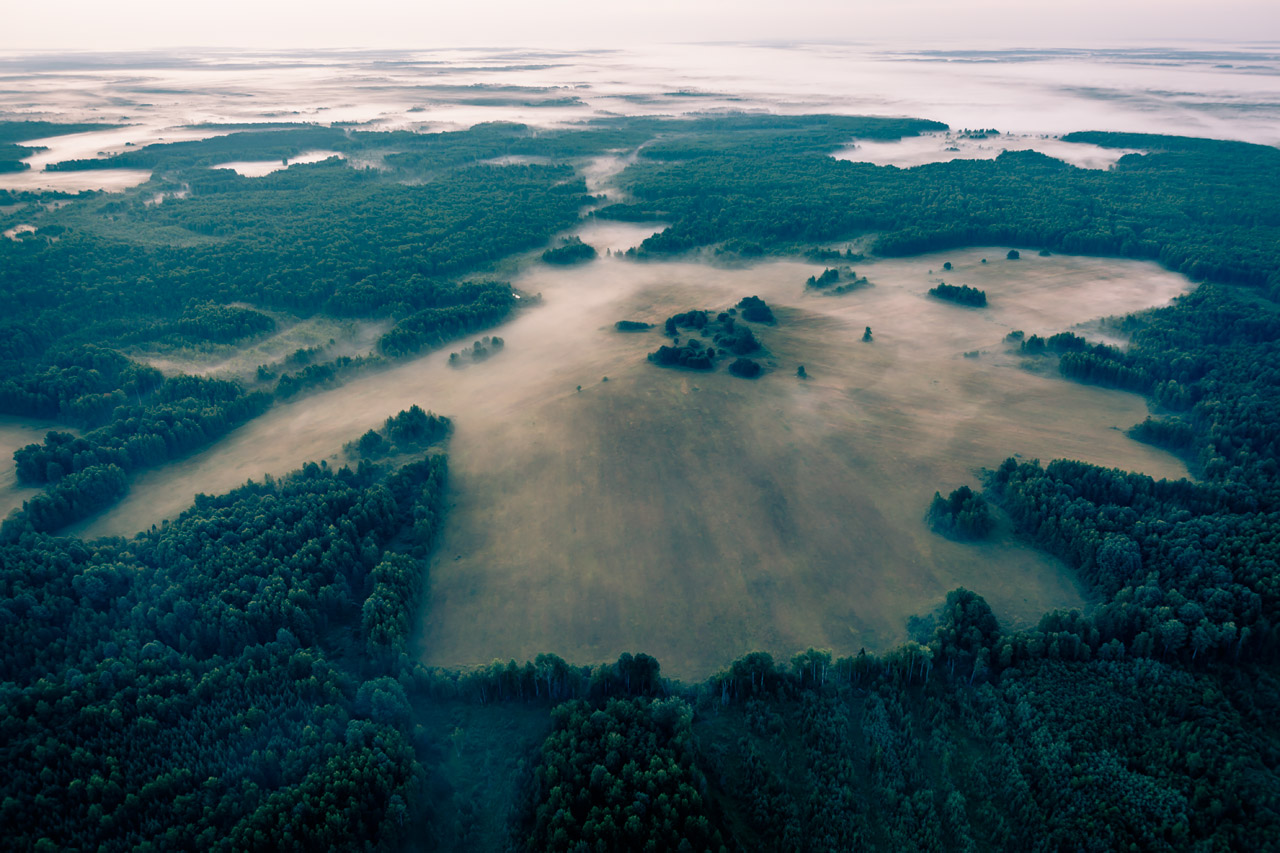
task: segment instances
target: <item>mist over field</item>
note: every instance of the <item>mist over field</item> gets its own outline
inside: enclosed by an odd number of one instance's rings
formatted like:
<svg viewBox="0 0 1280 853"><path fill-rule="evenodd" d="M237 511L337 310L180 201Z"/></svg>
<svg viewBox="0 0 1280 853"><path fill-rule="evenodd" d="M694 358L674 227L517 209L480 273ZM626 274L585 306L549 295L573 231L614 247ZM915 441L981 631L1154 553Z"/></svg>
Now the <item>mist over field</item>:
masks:
<svg viewBox="0 0 1280 853"><path fill-rule="evenodd" d="M612 8L566 0L445 7L315 2L305 12L233 0L220 6L68 2L13 10L0 37L0 462L0 848L23 850L708 851L1273 849L1280 822L1280 93L1276 11L1252 0L1047 6L999 0L965 3L653 4Z"/></svg>
<svg viewBox="0 0 1280 853"><path fill-rule="evenodd" d="M817 298L802 285L813 265L775 262L731 270L687 263L633 265L606 258L576 270L527 266L513 284L541 300L495 331L511 343L501 357L456 370L442 351L275 409L203 451L138 476L124 501L72 528L81 536L128 535L177 516L199 492L214 494L321 457L342 465L341 446L400 409L418 403L456 419L448 522L430 568L420 645L425 662L464 666L554 648L576 659L600 660L637 645L657 653L674 674L698 678L748 647L780 653L814 643L843 653L901 642L910 616L927 616L955 585L979 589L1011 624L1029 624L1048 609L1086 605L1079 586L1054 562L1005 533L993 545L961 546L930 533L921 517L932 492L978 481L980 468L1005 457L1076 458L1164 477L1186 476L1183 463L1123 435L1147 414L1140 398L1035 373L1002 338L1015 328L1047 333L1165 303L1190 284L1153 266L1057 256L1008 264L995 247L859 265L876 286L837 298ZM181 64L162 54L13 56L9 66L31 71L0 92L0 107L16 115L124 123L121 128L36 140L30 170L0 176L8 186L123 189L150 176L132 168L46 173L44 164L225 133L237 122L357 123L363 128L438 131L485 121L516 121L557 128L612 113L689 115L748 110L938 115L953 128L899 141L853 143L833 157L901 167L1031 148L1088 169L1107 169L1129 150L1058 140L1055 134L1085 126L1214 133L1261 140L1280 139L1280 102L1265 104L1280 77L1280 56L1262 51L958 51L839 47L704 45L596 54L492 50L258 53L210 52ZM778 307L783 322L764 333L770 372L757 382L659 372L643 360L655 337L618 335L611 323L636 317L660 325L665 316L694 306L721 310L754 293ZM368 354L386 326L279 317L277 333L247 348L133 352L161 370L253 380L255 366L331 339L330 356ZM992 292L992 309L978 314L924 298L949 256L964 281ZM574 231L602 251L625 251L664 226L589 222ZM637 158L632 150L578 163L590 191L623 201L615 177ZM281 161L217 163L251 178L330 156L320 151ZM14 483L4 493L14 507L29 495ZM857 340L866 324L875 327L874 345ZM995 135L961 133L964 127L1002 129Z"/></svg>
<svg viewBox="0 0 1280 853"><path fill-rule="evenodd" d="M507 345L487 360L454 368L443 351L272 410L206 451L137 477L129 498L75 530L86 536L126 535L177 515L199 492L216 493L267 473L279 476L317 457L341 465L341 445L415 402L449 415L457 424L450 446L452 484L444 534L429 570L422 647L425 661L442 666L471 665L554 647L577 659L606 659L634 646L649 649L677 676L702 677L743 647L783 654L801 644L821 644L842 654L901 642L909 616L928 616L949 589L961 585L981 592L1010 624L1030 624L1048 609L1083 606L1082 591L1058 563L1004 535L982 547L952 543L931 532L922 519L932 492L975 482L978 469L1014 453L1028 459L1074 458L1171 479L1188 474L1182 462L1123 434L1148 413L1142 398L1034 372L1004 336L1018 328L1054 334L1093 319L1160 305L1187 289L1188 281L1147 264L1055 256L1011 262L995 247L858 265L873 286L837 296L817 296L803 284L819 267L779 261L736 270L689 263L636 264L607 258L570 271L536 266L513 283L542 300L494 331ZM654 322L689 308L727 309L748 294L764 297L779 315L776 327L758 327L770 370L759 380L658 370L644 359L661 335L617 333L617 319ZM944 276L986 289L991 307L981 313L928 298L924 292ZM583 227L581 236L604 249L634 245L648 228L600 224ZM869 324L875 341L860 341Z"/></svg>

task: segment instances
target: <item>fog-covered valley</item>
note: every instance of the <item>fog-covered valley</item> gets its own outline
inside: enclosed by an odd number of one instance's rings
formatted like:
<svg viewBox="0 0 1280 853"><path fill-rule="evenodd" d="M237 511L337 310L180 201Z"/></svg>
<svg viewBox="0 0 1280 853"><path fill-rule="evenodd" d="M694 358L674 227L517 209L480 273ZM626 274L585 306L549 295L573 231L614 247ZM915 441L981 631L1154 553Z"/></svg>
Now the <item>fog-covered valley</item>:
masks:
<svg viewBox="0 0 1280 853"><path fill-rule="evenodd" d="M112 123L125 127L30 141L46 148L29 157L30 171L0 174L0 187L119 190L147 180L144 170L45 172L44 164L228 132L235 123L336 123L364 128L458 129L489 121L516 121L538 126L559 126L615 115L678 115L731 111L916 116L943 121L954 129L991 128L1025 137L1010 147L1033 147L1075 163L1086 154L1052 138L1081 129L1168 133L1280 143L1280 57L1264 47L1151 49L1101 51L924 49L903 45L752 45L698 44L577 53L529 50L346 51L264 53L209 51L180 59L163 53L6 55L0 61L10 72L0 90L0 110L10 117ZM871 148L869 160L902 167L974 153L944 139L924 153L910 140ZM1108 162L1095 150L1084 164L1097 169Z"/></svg>
<svg viewBox="0 0 1280 853"><path fill-rule="evenodd" d="M706 851L1271 849L1280 835L1280 479L1280 52L1273 43L1185 42L1063 49L965 44L963 32L1020 26L1045 10L965 4L950 44L829 41L729 41L752 12L735 8L716 41L619 49L465 48L0 53L0 461L0 848L20 850ZM489 6L428 11L486 34L503 27ZM823 7L847 35L892 12ZM544 3L521 10L569 34L584 23ZM382 16L372 7L333 15L353 33ZM694 32L699 10L667 4L674 30ZM288 29L332 23L319 3ZM154 11L193 20L199 5ZM1098 25L1125 32L1120 8ZM245 24L269 32L268 9Z"/></svg>
<svg viewBox="0 0 1280 853"><path fill-rule="evenodd" d="M744 647L782 653L806 643L846 653L900 642L910 616L927 616L956 585L980 591L1010 624L1030 624L1048 609L1084 606L1081 590L1057 562L1022 544L1006 529L991 545L959 545L931 532L922 519L932 493L979 482L978 470L1015 454L1028 459L1074 458L1162 477L1186 476L1184 463L1124 435L1148 410L1139 396L1072 383L1053 374L1052 359L1023 358L1005 336L1016 329L1050 335L1096 319L1163 304L1188 288L1187 280L1144 263L1055 256L1010 261L995 247L857 265L872 285L836 296L805 289L815 265L783 260L730 269L702 263L644 263L608 258L568 270L536 265L513 280L522 293L542 298L493 331L507 345L484 361L453 367L445 350L275 408L203 452L138 476L124 501L74 529L83 536L128 535L179 514L199 492L212 494L319 459L346 465L341 446L415 402L455 419L450 449L452 483L444 533L429 570L422 645L425 661L444 666L481 664L495 657L530 657L551 646L576 659L605 659L634 646L652 650L677 675L698 678ZM658 368L644 358L664 340L657 330L667 316L691 308L726 309L748 294L765 298L779 316L776 327L759 327L770 371L756 381ZM924 292L944 277L986 289L991 305L976 311L931 299ZM649 228L599 223L578 232L601 249L624 249L648 235ZM655 323L655 331L627 335L612 328L622 318ZM860 341L870 324L874 342Z"/></svg>

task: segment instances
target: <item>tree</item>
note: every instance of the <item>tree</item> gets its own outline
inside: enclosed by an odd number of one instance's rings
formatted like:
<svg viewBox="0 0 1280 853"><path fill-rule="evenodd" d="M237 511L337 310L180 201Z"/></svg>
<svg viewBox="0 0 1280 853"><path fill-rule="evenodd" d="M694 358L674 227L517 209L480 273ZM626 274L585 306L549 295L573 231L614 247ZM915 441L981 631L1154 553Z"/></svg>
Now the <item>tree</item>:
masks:
<svg viewBox="0 0 1280 853"><path fill-rule="evenodd" d="M964 539L980 539L991 533L995 526L995 520L985 499L967 486L962 486L955 490L945 499L936 491L927 514L928 521L935 530L946 535Z"/></svg>

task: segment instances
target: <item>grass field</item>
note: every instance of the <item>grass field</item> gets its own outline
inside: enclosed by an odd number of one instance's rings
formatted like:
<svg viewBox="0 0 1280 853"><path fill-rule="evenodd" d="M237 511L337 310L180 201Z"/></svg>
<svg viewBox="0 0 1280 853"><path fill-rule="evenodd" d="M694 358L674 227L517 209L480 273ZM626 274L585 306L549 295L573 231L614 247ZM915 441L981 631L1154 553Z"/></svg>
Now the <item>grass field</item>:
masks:
<svg viewBox="0 0 1280 853"><path fill-rule="evenodd" d="M497 330L507 346L488 360L453 369L443 351L273 409L201 454L137 476L126 501L80 528L84 534L126 534L177 514L197 491L215 493L267 472L281 474L309 459L336 457L343 443L413 402L454 418L448 517L432 562L418 649L431 665L467 665L552 651L574 661L605 660L627 649L655 654L668 674L695 678L754 648L786 655L813 644L846 654L903 640L910 616L929 614L956 585L976 589L1008 623L1031 622L1047 609L1084 605L1082 591L1058 563L1019 543L1004 527L984 545L959 544L933 534L921 520L934 491L978 482L977 470L1013 454L1042 459L1069 457L1171 477L1186 475L1181 461L1123 435L1148 412L1139 396L1066 382L1047 364L1027 364L1003 342L1011 328L1046 335L1095 318L1164 303L1190 286L1186 280L1144 263L1058 256L1009 261L995 248L857 265L874 285L835 297L805 291L804 281L821 267L789 261L729 270L696 263L632 263L608 258L568 270L535 264L516 283L543 300ZM664 340L659 331L619 334L612 327L620 318L655 322L689 308L724 308L753 293L767 299L779 317L776 327L758 327L770 370L758 381L656 368L644 358ZM945 260L954 263L945 280L986 289L990 306L978 311L927 298ZM875 341L860 341L869 324Z"/></svg>

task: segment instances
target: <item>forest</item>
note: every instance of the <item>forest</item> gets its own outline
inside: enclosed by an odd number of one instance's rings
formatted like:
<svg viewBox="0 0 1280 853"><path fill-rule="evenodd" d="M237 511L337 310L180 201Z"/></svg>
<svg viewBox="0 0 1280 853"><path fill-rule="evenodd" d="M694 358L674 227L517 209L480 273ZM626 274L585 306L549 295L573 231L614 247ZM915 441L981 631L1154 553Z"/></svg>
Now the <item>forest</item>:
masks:
<svg viewBox="0 0 1280 853"><path fill-rule="evenodd" d="M1235 142L1099 133L1067 135L1066 139L1108 147L1142 144L1151 153L1125 155L1111 171L1080 169L1033 151L1006 151L993 160L958 160L903 169L832 159L803 136L695 149L679 145L645 147L646 157L621 176L632 201L603 208L597 215L629 220L660 219L674 224L638 247L640 256L663 256L704 247L749 248L748 254L801 252L868 231L879 233L872 250L881 255L905 255L969 245L1013 245L1073 253L1149 259L1195 279L1250 286L1280 297L1280 151L1272 147Z"/></svg>
<svg viewBox="0 0 1280 853"><path fill-rule="evenodd" d="M818 116L726 116L695 119L604 119L552 132L505 124L434 134L317 127L263 128L194 143L149 146L102 165L155 168L151 184L123 196L84 192L59 209L12 211L0 225L32 218L38 238L0 241L0 412L61 424L14 456L20 480L43 488L0 531L0 759L0 824L14 849L839 850L1267 850L1280 848L1280 308L1280 152L1242 143L1094 132L1067 139L1144 150L1107 171L1080 170L1030 151L898 170L827 157L851 138L889 139L942 127L929 121ZM1002 523L1065 563L1089 593L1087 611L1050 611L1032 628L1005 628L978 593L955 589L904 645L842 656L811 648L783 660L752 649L697 684L670 680L642 649L605 663L567 662L553 652L464 670L427 669L410 652L430 551L446 518L448 417L414 406L350 443L346 468L317 463L216 496L201 495L182 516L132 537L83 541L57 532L120 498L134 473L206 446L273 405L378 362L288 363L285 375L256 383L160 372L134 356L152 346L237 344L273 334L276 312L390 320L372 359L391 360L473 335L517 309L498 262L541 252L594 202L571 160L649 142L620 178L632 199L596 215L673 224L628 256L637 262L693 251L853 260L832 246L873 230L879 255L986 244L1151 259L1203 283L1171 305L1118 320L1125 348L1032 328L1018 349L1071 379L1145 394L1153 414L1130 433L1185 458L1196 479L1167 481L1072 461L992 460L981 485L937 494L920 512L940 537L976 539ZM762 346L749 325L777 319L751 296L722 313L691 309L664 322L675 360L750 355ZM312 148L385 154L388 174L328 160L251 179L205 167L232 158L282 158ZM549 158L544 165L497 166L483 161L512 154ZM148 206L145 197L182 184L190 194ZM1 203L30 204L38 195L6 192Z"/></svg>

